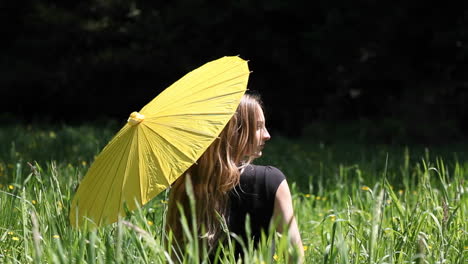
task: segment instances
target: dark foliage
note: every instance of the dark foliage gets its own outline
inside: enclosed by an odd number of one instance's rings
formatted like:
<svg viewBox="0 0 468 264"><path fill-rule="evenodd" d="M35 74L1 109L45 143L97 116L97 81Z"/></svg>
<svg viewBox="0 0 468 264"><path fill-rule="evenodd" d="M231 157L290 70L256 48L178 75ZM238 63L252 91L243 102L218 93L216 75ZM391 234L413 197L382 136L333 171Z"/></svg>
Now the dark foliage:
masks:
<svg viewBox="0 0 468 264"><path fill-rule="evenodd" d="M251 75L249 89L260 92L265 102L268 120L273 131L288 136L318 136L307 132L320 123L353 122L368 126L355 133L366 134L365 138L393 142L404 138L419 141L461 140L468 131L467 119L468 79L466 73L468 69L468 10L466 4L441 3L434 6L425 1L379 1L367 0L345 1L222 1L190 0L164 1L124 1L120 0L98 1L27 1L2 2L2 51L0 63L0 81L3 118L18 117L27 121L46 118L50 121L74 122L110 118L125 120L130 112L138 110L166 87L189 71L208 61L227 55L238 55L250 61Z"/></svg>

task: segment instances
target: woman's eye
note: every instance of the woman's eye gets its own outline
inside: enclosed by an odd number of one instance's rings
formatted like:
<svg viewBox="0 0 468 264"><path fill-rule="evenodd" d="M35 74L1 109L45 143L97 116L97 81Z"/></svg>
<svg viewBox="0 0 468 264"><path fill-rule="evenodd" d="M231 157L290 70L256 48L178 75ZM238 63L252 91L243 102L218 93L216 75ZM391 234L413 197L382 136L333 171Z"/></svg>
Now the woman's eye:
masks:
<svg viewBox="0 0 468 264"><path fill-rule="evenodd" d="M258 122L257 125L257 130L265 129L265 123L263 122Z"/></svg>

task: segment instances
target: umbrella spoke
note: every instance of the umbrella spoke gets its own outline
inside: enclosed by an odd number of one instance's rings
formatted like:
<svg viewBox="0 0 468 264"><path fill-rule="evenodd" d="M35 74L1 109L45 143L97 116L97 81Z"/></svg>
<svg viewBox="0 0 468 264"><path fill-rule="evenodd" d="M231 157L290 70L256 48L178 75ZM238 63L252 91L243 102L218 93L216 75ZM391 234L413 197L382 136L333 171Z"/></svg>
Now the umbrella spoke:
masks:
<svg viewBox="0 0 468 264"><path fill-rule="evenodd" d="M110 191L117 188L123 188L124 184L124 176L120 172L124 169L129 156L129 150L131 147L132 140L128 140L126 145L124 145L124 148L120 150L123 155L119 157L112 156L119 152L109 152L108 158L110 162L108 163L113 166L110 171L105 171L102 173L104 182L110 182L107 186L108 190L99 190L100 193L104 193L106 194L105 198L99 201L95 201L95 214L100 213L98 218L100 222L112 221L115 219L103 219L110 215L114 215L108 212L113 208L117 208L117 218L120 213L121 209L122 198L121 197L122 193L120 193L119 199L109 199L110 196L115 196L116 192ZM128 133L127 137L131 138L132 133ZM118 163L115 162L116 158L118 158ZM112 204L108 204L109 200ZM107 185L103 184L104 188ZM122 138L123 141L126 138Z"/></svg>
<svg viewBox="0 0 468 264"><path fill-rule="evenodd" d="M214 133L209 133L209 131L206 131L206 127L204 131L200 129L191 128L185 125L183 123L184 127L180 126L178 126L175 124L171 124L155 122L152 122L153 124L158 125L162 127L166 127L168 129L172 129L181 132L185 132L192 135L192 136L196 136L203 137L209 139L218 136ZM203 122L208 123L208 121L204 119L197 120L199 124ZM221 126L222 122L215 124L215 122L209 122L210 125L217 125ZM207 115L210 116L209 114L201 114L201 116ZM194 121L194 119L192 118L188 118L192 121Z"/></svg>
<svg viewBox="0 0 468 264"><path fill-rule="evenodd" d="M93 218L97 225L102 221L100 213L105 206L101 194L105 194L109 195L110 191L115 186L119 164L128 156L127 150L130 141L126 141L131 135L122 130L107 146L96 159L95 164L103 164L103 166L92 166L87 174L94 175L96 177L85 177L76 196L80 201L79 207L82 214ZM125 145L120 144L120 142L124 143ZM87 207L87 211L83 209ZM83 219L79 219L80 223ZM99 214L99 217L94 217Z"/></svg>
<svg viewBox="0 0 468 264"><path fill-rule="evenodd" d="M155 196L164 189L158 189L162 185L167 188L171 183L164 177L156 177L164 173L162 166L163 163L160 157L164 157L158 149L158 147L153 144L149 144L146 146L142 146L144 149L140 153L140 161L144 161L145 166L140 166L140 174L147 176L140 183L142 191L142 199L144 203L150 200L150 193ZM147 134L146 129L142 131L142 135L145 139L146 142L151 142L150 138ZM157 189L155 190L151 189L153 185Z"/></svg>
<svg viewBox="0 0 468 264"><path fill-rule="evenodd" d="M136 208L135 197L137 202L141 204L141 193L139 181L139 164L138 159L139 145L139 138L138 127L132 131L134 135L129 146L127 150L129 157L136 157L136 160L128 157L126 161L121 164L126 166L122 167L123 173L120 195L118 202L118 207L117 214L120 214L123 210L123 204L126 203L129 209L132 210Z"/></svg>
<svg viewBox="0 0 468 264"><path fill-rule="evenodd" d="M93 201L93 209L92 216L97 216L96 219L99 223L104 222L111 221L114 219L102 219L107 216L107 212L111 207L120 202L120 200L111 200L113 204L111 206L107 203L110 195L115 193L111 191L117 186L121 185L123 179L119 177L119 173L121 166L125 161L126 158L128 158L128 149L131 141L127 141L124 146L120 145L121 149L117 152L109 150L104 156L107 162L103 161L104 164L108 164L107 169L95 173L102 179L102 184L96 184L91 188L94 188L97 194L96 196L101 196L100 199ZM118 152L123 153L119 156L114 156ZM117 144L115 144L115 148L119 148ZM127 136L128 137L132 136L129 133ZM105 194L104 198L100 195ZM126 137L121 139L124 141Z"/></svg>
<svg viewBox="0 0 468 264"><path fill-rule="evenodd" d="M242 82L237 82L233 84L229 85L225 82L213 84L197 91L192 94L196 95L204 93L213 94L210 96L203 96L181 97L175 102L164 107L160 107L154 110L159 114L162 114L166 112L178 112L182 110L188 111L187 105L191 108L197 108L197 103L205 103L211 99L222 99L226 98L231 99L228 101L233 101L233 95L238 94L240 98L245 91L240 88L247 82L247 78L244 83ZM225 106L229 106L230 104L226 102L226 104L220 102L215 105ZM243 76L238 76L231 79L233 80L237 79ZM205 91L211 88L211 91ZM226 87L232 88L227 90ZM205 108L205 105L200 106ZM188 97L191 100L187 100ZM221 89L222 93L219 92Z"/></svg>
<svg viewBox="0 0 468 264"><path fill-rule="evenodd" d="M176 141L174 135L171 135L172 139L169 139L169 137L165 137L161 132L163 131L161 130L157 131L151 127L147 128L154 133L154 136L157 136L162 142L161 146L159 147L165 148L167 153L174 154L176 154L179 159L182 158L189 161L194 162L196 162L196 160L185 153L175 144Z"/></svg>
<svg viewBox="0 0 468 264"><path fill-rule="evenodd" d="M198 75L194 78L190 76L188 76L177 81L164 91L160 95L154 99L146 106L140 111L143 112L154 105L158 105L158 109L162 109L163 112L166 107L171 107L178 104L178 102L187 98L191 98L196 94L201 92L208 88L213 86L205 87L205 83L220 77L224 77L222 75L234 70L241 72L241 74L229 79L224 79L223 82L228 82L228 81L248 75L251 72L245 70L246 64L239 62L224 70L223 69L223 65L210 65L213 67L211 72L208 74ZM159 101L164 101L168 103L166 105L160 104ZM195 74L200 70L197 69L191 72ZM185 92L183 93L179 92L182 88ZM214 70L220 71L216 73L213 73ZM221 64L227 64L227 62L221 62ZM237 69L240 65L241 69ZM245 87L243 89L245 92ZM196 81L192 80L195 79Z"/></svg>

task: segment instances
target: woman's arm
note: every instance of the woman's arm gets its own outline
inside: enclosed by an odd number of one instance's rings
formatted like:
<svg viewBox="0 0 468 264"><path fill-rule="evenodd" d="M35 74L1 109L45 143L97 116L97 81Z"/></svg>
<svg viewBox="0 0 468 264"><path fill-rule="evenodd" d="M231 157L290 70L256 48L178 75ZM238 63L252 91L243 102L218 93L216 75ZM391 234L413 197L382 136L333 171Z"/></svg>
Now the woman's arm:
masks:
<svg viewBox="0 0 468 264"><path fill-rule="evenodd" d="M291 239L291 243L297 247L302 263L304 255L304 251L300 234L296 220L295 220L293 208L292 199L289 187L286 180L283 180L279 186L276 193L274 207L273 218L276 223L277 220L277 231L281 233L283 232L283 227L288 227L288 233Z"/></svg>

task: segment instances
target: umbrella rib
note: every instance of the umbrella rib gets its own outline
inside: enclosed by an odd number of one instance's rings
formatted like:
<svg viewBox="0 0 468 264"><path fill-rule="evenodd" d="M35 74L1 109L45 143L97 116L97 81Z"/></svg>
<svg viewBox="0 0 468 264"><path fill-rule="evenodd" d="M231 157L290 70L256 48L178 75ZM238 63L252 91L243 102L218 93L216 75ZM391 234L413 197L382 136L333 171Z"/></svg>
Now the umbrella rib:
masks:
<svg viewBox="0 0 468 264"><path fill-rule="evenodd" d="M159 170L162 172L163 172L162 168L161 167L161 162L158 156L153 154L154 158L157 160L156 165L157 165ZM150 144L149 143L149 148L151 148L151 153L155 153L155 150L154 150L152 145ZM146 141L150 142L148 137L144 132L143 135L145 137ZM161 177L166 180L166 184L168 187L169 183L165 177Z"/></svg>
<svg viewBox="0 0 468 264"><path fill-rule="evenodd" d="M240 65L244 64L244 61L240 61L234 65L231 66L233 67L228 68L223 71L222 71L215 75L212 75L212 76L197 83L195 83L190 87L188 88L191 89L199 85L204 82L214 79L219 76L226 73L227 72L233 69L234 69ZM242 76L246 74L242 74L238 76L231 79L226 80L226 81L234 79ZM247 74L251 73L249 72L250 73L245 73Z"/></svg>
<svg viewBox="0 0 468 264"><path fill-rule="evenodd" d="M216 96L209 97L201 100L193 101L187 103L183 105L177 105L178 108L188 105L193 104L200 103L212 100L230 96L241 93L242 93L246 92L243 90L241 91L237 91ZM208 114L206 115L215 114L231 114L234 112L231 112L227 113L199 113L202 114ZM158 117L172 116L175 116L182 115L184 114L178 114L174 115L163 115ZM165 111L168 110L172 110L169 108L167 108L162 110L161 109L160 113Z"/></svg>
<svg viewBox="0 0 468 264"><path fill-rule="evenodd" d="M120 193L119 202L119 206L117 212L117 214L118 216L121 209L123 203L122 198L123 194L124 184L122 184L122 187ZM127 173L129 166L128 162L129 164L130 159L127 159L124 176L126 176L123 178L123 182L126 182L127 178L125 177L128 177ZM130 147L133 146L134 141L136 140L138 143L138 138L139 134L137 129L136 134L136 136L134 136L131 142ZM140 144L137 144L137 148L139 145ZM130 149L129 151L131 151ZM141 193L141 190L140 191Z"/></svg>
<svg viewBox="0 0 468 264"><path fill-rule="evenodd" d="M237 79L250 74L250 72L246 72L248 73L243 73L235 76L229 79L225 79L209 86L207 86L198 90L191 94L187 94L185 97L181 97L181 99L188 97L192 97L193 95L204 91L205 90L221 84L224 83ZM231 87L237 85L242 84L242 82L238 82L228 86L229 87ZM198 83L189 88L198 86L201 83ZM208 80L213 79L218 76L214 76L213 78L209 78ZM221 75L222 73L218 74ZM205 82L207 81L205 80L204 80Z"/></svg>
<svg viewBox="0 0 468 264"><path fill-rule="evenodd" d="M240 93L244 93L245 91L246 90L242 90L240 91L235 91L230 93L226 93L221 95L214 96L200 100L190 102L190 104L213 100L213 99L217 99L234 95Z"/></svg>
<svg viewBox="0 0 468 264"><path fill-rule="evenodd" d="M217 115L215 116L224 115L231 115L235 112L232 111L230 112L222 112L204 113L181 113L169 115L165 115L157 116L157 118L168 117L188 116L210 116ZM151 123L165 125L165 124L160 123L153 121L151 121L149 118L148 120L144 122L151 122Z"/></svg>
<svg viewBox="0 0 468 264"><path fill-rule="evenodd" d="M164 124L160 123L154 123L156 124L170 128L172 128L176 130L187 132L189 132L194 135L198 135L208 137L213 137L213 135L211 134L206 133L199 131L186 128L182 128L174 126Z"/></svg>
<svg viewBox="0 0 468 264"><path fill-rule="evenodd" d="M127 154L127 151L123 151L119 161L118 166L121 164L125 155L126 152ZM119 201L119 205L117 213L117 215L120 211L121 201L122 193L121 191ZM128 141L125 148L123 149L128 150L129 146L131 145L132 141ZM111 191L109 191L106 196L105 201L103 204L105 204L109 198L110 192ZM98 221L102 221L102 215L104 211L102 208L99 218L100 220ZM113 177L111 186L113 186L115 183L116 177ZM123 187L123 184L122 185Z"/></svg>
<svg viewBox="0 0 468 264"><path fill-rule="evenodd" d="M235 65L234 66L223 71L218 73L219 74L214 75L209 78L194 84L190 87L187 87L187 90L192 88L195 87L201 83L215 78L225 73L230 70L234 69L234 68L239 66L242 62L240 62ZM180 82L183 81L186 76L191 75L189 74L194 72L193 71L189 73L181 79L177 81L170 86L168 87L172 87L175 85L180 85ZM187 97L197 93L193 93L186 96ZM179 97L179 99L183 99L186 97ZM177 100L173 102L175 103L179 101Z"/></svg>
<svg viewBox="0 0 468 264"><path fill-rule="evenodd" d="M189 160L191 160L192 162L196 162L193 160L182 151L176 147L173 143L168 140L155 130L151 127L148 126L148 128L152 131L163 140L168 144L175 148L182 156L183 156Z"/></svg>
<svg viewBox="0 0 468 264"><path fill-rule="evenodd" d="M97 192L96 188L100 187L102 183L99 179L106 180L101 177L100 177L96 179L99 181L93 181L94 185L90 183L86 184L92 186L90 190L86 193L93 193ZM113 141L117 139L115 137L111 142L112 145L107 145L103 150L98 158L99 159L101 159L101 154L112 150L116 143L117 142ZM90 168L93 169L93 174L101 174L97 172L103 171L107 171L108 166L104 166L106 167L99 168L95 167L96 168ZM93 196L89 196L89 198L93 198L91 203L89 204L95 205L96 203L97 196L95 195L91 195ZM83 202L87 200L85 195L82 200L82 204L85 204L89 202ZM98 218L93 220L97 221L97 226L101 220L102 219ZM89 210L88 211L84 214L88 214ZM96 159L95 163L99 161L97 160ZM106 161L102 163L106 164ZM110 165L110 164L111 163L107 164Z"/></svg>
<svg viewBox="0 0 468 264"><path fill-rule="evenodd" d="M229 80L224 80L224 81L206 87L184 97L179 97L179 100L178 100L172 104L165 108L163 108L159 111L161 112L172 109L170 108L173 107L181 107L181 105L177 105L177 102L181 101L188 97L190 97L198 93L200 93L206 90L217 86L224 82L229 81ZM242 91L237 91L232 93L232 94L241 93L245 92L245 89L240 90ZM229 79L232 80L237 78L240 77L240 76ZM212 98L221 97L224 95L221 95L217 96ZM232 85L230 86L232 86L240 84L241 83L237 83ZM190 105L193 102L189 102ZM186 105L188 104L183 104ZM229 95L228 93L227 95Z"/></svg>
<svg viewBox="0 0 468 264"><path fill-rule="evenodd" d="M211 85L198 90L193 93L183 96L179 97L179 100L175 100L172 104L167 105L168 107L162 109L161 112L167 110L167 108L170 109L171 106L174 106L181 107L176 103L183 100L186 98L192 97L194 95L199 93L216 86L220 85L222 83L237 79L246 75L249 75L250 73L249 71L248 73L244 73L236 76L229 79L226 79ZM241 82L230 85L231 86L232 86L240 84L242 83ZM191 87L195 87L200 84L198 83L194 85ZM238 92L244 92L244 89L241 89L243 90ZM221 72L219 75L222 74ZM213 78L208 79L209 80Z"/></svg>

